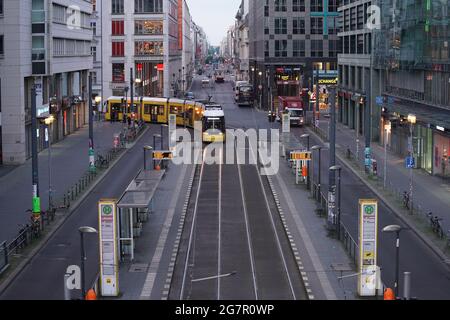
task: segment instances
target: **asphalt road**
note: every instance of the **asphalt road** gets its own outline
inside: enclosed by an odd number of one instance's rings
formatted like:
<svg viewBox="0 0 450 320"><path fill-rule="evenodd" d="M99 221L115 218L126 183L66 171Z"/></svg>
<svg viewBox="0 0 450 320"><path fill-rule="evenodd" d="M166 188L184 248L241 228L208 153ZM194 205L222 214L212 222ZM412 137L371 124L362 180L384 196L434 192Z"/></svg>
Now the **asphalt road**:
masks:
<svg viewBox="0 0 450 320"><path fill-rule="evenodd" d="M265 178L260 179L256 166L250 164L241 165L233 164L224 164L204 165L199 173L190 206L180 251L175 268L175 273L169 299L179 299L181 292L184 299L199 300L227 300L231 299L248 300L260 300L277 299L281 300L306 299L306 292L293 255L278 216L273 199L269 197L269 190ZM198 87L198 80L191 89L199 99L208 94L213 96L212 100L223 105L228 126L236 128L246 128L255 127L256 118L262 115L251 108L240 108L235 105L230 83L216 84L214 90L204 90Z"/></svg>
<svg viewBox="0 0 450 320"><path fill-rule="evenodd" d="M412 278L411 295L420 299L450 299L450 273L448 269L432 251L411 231L402 231L400 238L400 275L399 288L403 289L403 272L412 272ZM337 160L337 164L343 166L341 185L342 189L341 210L341 219L354 239L358 239L358 207L359 199L377 199L376 195L347 168ZM385 284L393 288L395 279L395 235L381 232L385 226L395 224L403 226L401 221L379 200L379 232L378 255L378 264L382 270L382 279ZM328 185L329 150L323 150L321 162L322 186L322 192L327 192ZM306 131L301 128L291 129L298 138ZM312 136L310 146L321 143ZM315 162L315 180L318 175L318 163Z"/></svg>
<svg viewBox="0 0 450 320"><path fill-rule="evenodd" d="M98 227L98 218L97 205L100 198L119 198L128 185L143 166L142 151L145 140L150 141L152 134L159 132L159 127L153 126L137 143L132 149L128 150L124 156L100 183L96 186L92 192L71 215L9 286L0 296L0 300L64 300L64 275L69 265L80 265L80 237L77 229L82 226ZM98 272L98 237L86 235L85 239L87 260L85 265L86 269L86 283L89 285L93 283ZM79 292L73 291L73 297L77 298Z"/></svg>

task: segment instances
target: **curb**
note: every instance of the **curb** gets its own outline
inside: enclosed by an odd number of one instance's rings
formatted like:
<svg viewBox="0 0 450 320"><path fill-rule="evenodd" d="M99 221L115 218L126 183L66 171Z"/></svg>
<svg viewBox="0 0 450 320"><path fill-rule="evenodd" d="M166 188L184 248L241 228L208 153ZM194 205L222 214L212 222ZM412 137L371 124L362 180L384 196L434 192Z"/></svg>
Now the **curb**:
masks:
<svg viewBox="0 0 450 320"><path fill-rule="evenodd" d="M170 262L167 274L165 285L171 287L174 271L176 259L178 256L180 243L182 234L184 231L185 223L185 219L188 209L190 200L192 193L192 189L194 180L197 170L197 164L194 164L193 171L190 178L182 211L176 238L172 252L172 257L175 257L175 261L173 260ZM162 295L161 300L168 300L170 289L164 289Z"/></svg>
<svg viewBox="0 0 450 320"><path fill-rule="evenodd" d="M292 254L294 255L298 269L304 284L307 296L309 300L316 300L312 292L306 272L304 271L304 267L301 259L299 255L299 252L287 225L283 210L277 194L273 185L272 178L268 175L267 178L271 191L274 200L276 204L277 210L283 226L285 234L289 241Z"/></svg>
<svg viewBox="0 0 450 320"><path fill-rule="evenodd" d="M17 266L12 273L3 280L0 285L0 295L2 295L5 291L23 270L45 246L66 221L77 209L91 193L93 189L97 186L125 155L129 149L133 148L136 144L144 135L149 129L149 127L146 127L132 144L129 148L125 149L114 161L101 175L96 182L86 189L84 194L75 202L71 205L70 209L67 214L65 214L63 218L54 225L53 229L42 238L41 243L28 254Z"/></svg>
<svg viewBox="0 0 450 320"><path fill-rule="evenodd" d="M395 215L398 218L419 237L443 263L446 267L450 269L450 259L444 254L442 250L435 245L428 237L423 234L422 231L418 230L414 224L409 222L398 210L391 202L374 187L364 179L364 176L360 174L357 170L352 167L346 159L337 153L336 152L336 157L355 175L392 211ZM315 136L319 141L326 142L319 137L314 131L309 128L305 129L311 134Z"/></svg>

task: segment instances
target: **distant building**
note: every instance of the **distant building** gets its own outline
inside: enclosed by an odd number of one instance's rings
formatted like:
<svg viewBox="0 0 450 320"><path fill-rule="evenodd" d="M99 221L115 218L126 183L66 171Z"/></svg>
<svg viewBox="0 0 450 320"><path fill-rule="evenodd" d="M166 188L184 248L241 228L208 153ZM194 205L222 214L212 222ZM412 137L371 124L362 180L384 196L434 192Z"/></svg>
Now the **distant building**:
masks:
<svg viewBox="0 0 450 320"><path fill-rule="evenodd" d="M271 104L276 105L277 96L300 96L303 88L312 90L314 77L313 72L314 68L318 68L320 72L320 78L326 78L336 82L337 76L337 54L339 50L337 0L321 1L308 1L294 0L266 1L264 6L260 0L249 0L248 26L249 30L249 58L250 80L254 85L257 93L259 105L263 108L270 108Z"/></svg>
<svg viewBox="0 0 450 320"><path fill-rule="evenodd" d="M37 94L36 99L38 117L47 117L51 114L55 117L55 121L50 127L52 142L62 139L82 126L87 122L88 88L88 75L93 66L91 46L93 36L91 26L92 2L83 0L30 0L28 1L0 1L0 164L23 164L31 155L31 88L35 86ZM42 150L46 144L45 127L39 124L38 150Z"/></svg>

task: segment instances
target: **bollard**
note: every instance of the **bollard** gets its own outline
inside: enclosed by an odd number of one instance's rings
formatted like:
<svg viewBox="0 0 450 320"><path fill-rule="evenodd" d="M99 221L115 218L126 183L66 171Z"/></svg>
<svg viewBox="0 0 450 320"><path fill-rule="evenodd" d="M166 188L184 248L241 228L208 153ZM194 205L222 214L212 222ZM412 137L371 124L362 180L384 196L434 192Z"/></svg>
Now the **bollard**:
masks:
<svg viewBox="0 0 450 320"><path fill-rule="evenodd" d="M69 288L68 287L68 282L71 276L71 275L66 273L64 276L64 296L65 300L71 300L71 292Z"/></svg>
<svg viewBox="0 0 450 320"><path fill-rule="evenodd" d="M407 300L411 300L411 272L404 272L404 299Z"/></svg>

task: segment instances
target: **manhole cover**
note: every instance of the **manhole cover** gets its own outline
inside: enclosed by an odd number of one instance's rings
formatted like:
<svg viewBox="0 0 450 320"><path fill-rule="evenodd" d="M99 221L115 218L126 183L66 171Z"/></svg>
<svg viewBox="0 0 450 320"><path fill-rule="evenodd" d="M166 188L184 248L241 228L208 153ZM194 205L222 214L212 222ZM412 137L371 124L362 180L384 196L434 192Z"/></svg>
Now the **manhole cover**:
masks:
<svg viewBox="0 0 450 320"><path fill-rule="evenodd" d="M143 273L147 272L148 266L148 264L134 264L130 266L129 272L134 273Z"/></svg>

